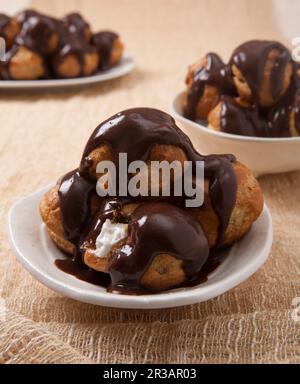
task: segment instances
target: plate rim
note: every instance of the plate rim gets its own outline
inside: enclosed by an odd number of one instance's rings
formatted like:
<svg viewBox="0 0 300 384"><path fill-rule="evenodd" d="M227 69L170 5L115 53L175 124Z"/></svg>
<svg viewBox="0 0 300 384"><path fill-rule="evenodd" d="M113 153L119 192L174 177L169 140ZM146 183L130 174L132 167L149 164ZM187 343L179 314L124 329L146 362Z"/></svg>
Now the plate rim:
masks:
<svg viewBox="0 0 300 384"><path fill-rule="evenodd" d="M108 81L117 78L121 77L129 73L134 69L136 64L134 58L128 54L124 54L119 64L105 71L97 73L93 75L74 78L53 79L29 80L0 80L0 89L24 89L55 88L67 87L85 85Z"/></svg>
<svg viewBox="0 0 300 384"><path fill-rule="evenodd" d="M94 292L89 292L88 298L86 289L79 287L74 288L68 285L64 285L64 281L53 277L42 270L27 257L23 255L22 251L16 243L14 236L13 224L15 211L26 202L33 200L37 205L37 209L42 194L55 184L51 184L36 191L31 194L16 201L11 207L8 213L8 234L10 246L21 265L35 278L44 285L58 293L81 302L102 306L127 309L148 309L171 308L194 304L212 299L232 289L253 275L265 262L270 255L273 239L273 233L272 216L266 204L261 215L266 215L269 224L265 243L258 255L242 268L221 280L222 284L218 281L210 284L208 292L203 293L199 299L199 289L203 288L201 285L190 288L182 288L177 291L169 291L153 295L123 295L104 292L99 292L96 297ZM40 224L39 231L41 231L42 222L40 218ZM210 289L214 289L214 294L211 295Z"/></svg>

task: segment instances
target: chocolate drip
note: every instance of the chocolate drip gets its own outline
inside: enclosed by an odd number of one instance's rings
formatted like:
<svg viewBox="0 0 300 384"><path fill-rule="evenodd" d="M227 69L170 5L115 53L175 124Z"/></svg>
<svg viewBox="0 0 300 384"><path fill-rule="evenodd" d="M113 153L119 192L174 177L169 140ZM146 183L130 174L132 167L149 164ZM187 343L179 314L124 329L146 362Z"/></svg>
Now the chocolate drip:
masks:
<svg viewBox="0 0 300 384"><path fill-rule="evenodd" d="M77 245L91 217L90 200L93 193L95 193L95 183L81 175L77 169L75 169L64 176L61 181L58 193L60 200L60 204L64 234L67 240Z"/></svg>
<svg viewBox="0 0 300 384"><path fill-rule="evenodd" d="M108 69L110 66L111 50L112 52L113 45L118 36L117 34L111 31L102 31L92 35L91 43L97 48L100 58L100 67L103 71L104 70Z"/></svg>
<svg viewBox="0 0 300 384"><path fill-rule="evenodd" d="M0 37L1 37L5 39L6 39L6 35L4 31L4 30L8 25L10 22L10 17L7 16L7 15L0 13Z"/></svg>
<svg viewBox="0 0 300 384"><path fill-rule="evenodd" d="M70 33L66 27L61 23L59 23L58 30L60 38L60 43L56 53L52 56L51 61L54 70L58 68L63 62L66 57L70 55L77 58L80 68L79 77L84 76L85 58L86 54L96 52L95 48L87 43L87 41L82 38L78 35L74 33Z"/></svg>
<svg viewBox="0 0 300 384"><path fill-rule="evenodd" d="M194 75L192 82L192 85L188 91L186 109L185 107L184 116L195 121L196 117L196 111L197 105L204 92L205 84L211 85L216 87L221 94L233 94L234 92L233 85L229 69L223 62L221 58L217 54L213 53L206 54L206 65L198 70Z"/></svg>
<svg viewBox="0 0 300 384"><path fill-rule="evenodd" d="M266 41L252 40L254 41L249 41L239 46L234 52L230 60L230 65L234 64L240 70L251 90L253 102L259 102L259 93L263 82L265 66L269 55L272 50L276 50L278 53L274 60L271 72L270 84L271 88L271 93L274 99L277 99L280 95L281 91L283 87L284 75L287 64L291 61L291 56L288 50L281 44L275 41Z"/></svg>
<svg viewBox="0 0 300 384"><path fill-rule="evenodd" d="M291 134L291 115L294 111L295 119L295 128L299 132L299 120L300 116L299 109L299 97L297 91L292 87L285 96L280 99L278 103L268 110L259 110L256 105L253 105L246 107L241 106L236 100L227 96L222 96L221 101L220 124L220 128L223 132L245 136L266 137L289 137Z"/></svg>
<svg viewBox="0 0 300 384"><path fill-rule="evenodd" d="M295 128L299 136L300 136L300 99L300 95L297 103L294 107L294 114Z"/></svg>
<svg viewBox="0 0 300 384"><path fill-rule="evenodd" d="M221 131L232 134L247 136L251 136L266 137L270 136L272 132L269 127L266 121L262 119L256 106L252 105L248 107L244 107L239 104L235 99L228 96L221 96L220 127Z"/></svg>
<svg viewBox="0 0 300 384"><path fill-rule="evenodd" d="M266 115L266 118L268 122L269 130L273 137L287 137L291 136L291 120L292 112L295 111L295 124L297 131L297 125L299 125L299 113L297 111L299 104L299 91L293 87L291 87L284 97L280 99L278 103L269 110Z"/></svg>
<svg viewBox="0 0 300 384"><path fill-rule="evenodd" d="M16 38L15 43L19 46L23 46L45 57L48 53L49 44L49 40L56 31L57 24L56 20L46 16L36 14L38 15L32 15L27 17L23 23L22 28L20 34Z"/></svg>
<svg viewBox="0 0 300 384"><path fill-rule="evenodd" d="M82 38L86 39L86 31L89 30L90 26L89 25L79 13L72 13L67 15L62 19L67 28L70 33L74 33Z"/></svg>
<svg viewBox="0 0 300 384"><path fill-rule="evenodd" d="M185 273L188 280L192 279L199 274L201 268L207 260L209 253L208 243L200 225L195 219L179 208L169 204L163 203L146 203L139 206L132 215L128 228L128 238L125 245L122 248L115 252L109 262L108 270L112 280L110 290L124 291L131 290L137 291L141 290L140 281L148 267L156 256L162 254L167 254L173 256L178 259L182 260Z"/></svg>
<svg viewBox="0 0 300 384"><path fill-rule="evenodd" d="M91 284L103 287L108 288L111 282L110 276L108 274L96 271L91 269L87 267L82 263L77 263L76 261L69 259L59 259L55 261L55 265L64 272L74 276L80 280L87 282Z"/></svg>

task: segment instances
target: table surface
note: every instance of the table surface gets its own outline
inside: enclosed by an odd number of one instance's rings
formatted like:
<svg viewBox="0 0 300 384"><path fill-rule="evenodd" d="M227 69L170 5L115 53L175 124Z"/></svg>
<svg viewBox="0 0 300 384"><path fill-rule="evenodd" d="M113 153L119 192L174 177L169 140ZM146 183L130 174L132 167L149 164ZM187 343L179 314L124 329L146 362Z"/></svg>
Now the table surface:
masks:
<svg viewBox="0 0 300 384"><path fill-rule="evenodd" d="M4 0L3 4L16 10L21 3L56 16L75 10L82 12L95 29L112 28L120 33L128 51L137 61L137 69L124 78L101 84L64 91L14 92L0 91L0 199L1 203L0 258L0 362L67 362L100 362L104 363L123 362L147 363L224 362L300 362L300 323L293 320L292 300L300 294L300 256L299 252L300 204L299 194L300 172L262 177L260 181L274 219L274 242L272 252L266 264L253 276L235 289L208 302L182 308L146 311L109 309L80 303L59 295L34 280L17 262L9 246L7 235L7 213L13 202L45 185L76 166L86 141L95 126L109 115L126 108L137 106L152 106L168 111L174 95L182 89L187 65L211 50L219 52L226 61L236 45L246 40L255 38L278 39L290 47L290 43L278 28L272 1L222 0L155 0L147 1L133 0L111 1L81 0L50 1L42 0L13 2Z"/></svg>

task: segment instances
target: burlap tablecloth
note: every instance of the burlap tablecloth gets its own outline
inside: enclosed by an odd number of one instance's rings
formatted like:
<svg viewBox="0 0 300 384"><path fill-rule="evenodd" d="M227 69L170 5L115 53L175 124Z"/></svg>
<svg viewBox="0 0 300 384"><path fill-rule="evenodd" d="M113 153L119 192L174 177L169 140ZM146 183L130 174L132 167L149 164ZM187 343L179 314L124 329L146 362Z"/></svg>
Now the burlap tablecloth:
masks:
<svg viewBox="0 0 300 384"><path fill-rule="evenodd" d="M175 93L182 89L186 66L207 51L216 50L226 59L237 44L249 38L277 38L290 45L279 33L273 15L270 1L219 0L209 1L182 0L58 1L39 1L31 4L56 16L75 9L82 11L95 28L113 28L120 32L128 50L137 60L137 68L133 73L122 79L81 89L59 92L13 93L1 92L0 97L0 199L1 209L0 308L0 363L73 363L96 362L175 363L300 362L300 323L292 319L292 299L300 294L300 255L299 251L300 227L300 172L264 177L260 180L274 220L274 243L271 255L264 267L244 283L227 293L207 302L182 308L161 310L118 310L83 304L61 296L40 284L21 267L10 249L7 236L7 212L15 200L38 189L77 165L86 140L94 128L101 120L118 111L132 106L152 106L167 110Z"/></svg>

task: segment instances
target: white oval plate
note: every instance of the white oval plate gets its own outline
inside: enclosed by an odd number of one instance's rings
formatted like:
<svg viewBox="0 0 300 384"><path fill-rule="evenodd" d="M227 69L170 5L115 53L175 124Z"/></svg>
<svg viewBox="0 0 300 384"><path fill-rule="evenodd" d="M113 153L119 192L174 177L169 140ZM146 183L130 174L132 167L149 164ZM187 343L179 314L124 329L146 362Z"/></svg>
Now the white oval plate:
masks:
<svg viewBox="0 0 300 384"><path fill-rule="evenodd" d="M110 307L147 309L175 307L185 305L192 304L213 298L229 290L245 280L255 272L266 260L270 252L272 241L272 221L269 209L265 206L262 215L254 224L248 234L230 249L226 258L220 266L208 276L207 281L195 287L181 288L162 293L150 295L121 295L107 292L104 288L82 281L58 269L54 264L55 260L65 258L62 252L53 244L46 231L45 227L40 218L38 209L41 196L50 188L49 186L19 201L10 209L8 221L10 243L20 263L38 280L50 288L66 296L83 302Z"/></svg>
<svg viewBox="0 0 300 384"><path fill-rule="evenodd" d="M97 73L91 76L77 78L63 79L36 80L0 80L0 89L22 89L45 88L51 88L71 86L85 85L94 83L101 82L113 79L120 77L132 71L135 65L135 63L132 57L124 55L120 63L108 70L103 72Z"/></svg>
<svg viewBox="0 0 300 384"><path fill-rule="evenodd" d="M276 138L269 138L253 137L230 134L213 130L193 121L188 119L183 116L182 106L184 93L180 92L175 98L171 106L171 113L183 130L191 139L196 149L203 154L214 154L232 153L243 163L247 165L252 170L256 176L267 174L294 171L300 169L300 137Z"/></svg>

